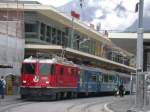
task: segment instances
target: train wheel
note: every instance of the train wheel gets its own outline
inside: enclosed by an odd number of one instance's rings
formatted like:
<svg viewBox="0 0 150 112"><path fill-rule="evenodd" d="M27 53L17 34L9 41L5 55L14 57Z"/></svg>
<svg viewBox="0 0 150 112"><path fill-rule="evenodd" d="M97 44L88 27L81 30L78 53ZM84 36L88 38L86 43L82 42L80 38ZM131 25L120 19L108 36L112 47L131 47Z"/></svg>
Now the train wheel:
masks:
<svg viewBox="0 0 150 112"><path fill-rule="evenodd" d="M72 98L77 98L77 93L76 92L72 92L71 95Z"/></svg>
<svg viewBox="0 0 150 112"><path fill-rule="evenodd" d="M67 98L70 99L71 97L71 92L67 92Z"/></svg>
<svg viewBox="0 0 150 112"><path fill-rule="evenodd" d="M27 97L27 95L21 95L21 99L26 99Z"/></svg>
<svg viewBox="0 0 150 112"><path fill-rule="evenodd" d="M74 92L74 98L77 98L77 94L78 93Z"/></svg>

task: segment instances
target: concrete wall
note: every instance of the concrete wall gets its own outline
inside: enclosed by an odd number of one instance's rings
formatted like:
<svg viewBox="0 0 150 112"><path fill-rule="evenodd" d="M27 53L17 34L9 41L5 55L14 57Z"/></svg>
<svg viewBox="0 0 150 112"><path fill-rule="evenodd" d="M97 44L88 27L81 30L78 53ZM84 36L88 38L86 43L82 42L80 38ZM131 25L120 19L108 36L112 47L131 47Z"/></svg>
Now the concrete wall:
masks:
<svg viewBox="0 0 150 112"><path fill-rule="evenodd" d="M24 50L25 44L24 39L16 38L9 36L0 34L0 65L9 65L13 67L14 68L0 68L0 75L8 75L10 73L17 75L21 74L20 73L20 66L22 61L24 57Z"/></svg>
<svg viewBox="0 0 150 112"><path fill-rule="evenodd" d="M11 68L0 68L0 75L5 75L5 76L11 73L15 75L19 75L20 73L20 71L21 63L24 58L24 54L25 42L23 34L23 30L22 26L23 24L19 21L0 21L1 28L0 29L0 65L8 65L13 67Z"/></svg>

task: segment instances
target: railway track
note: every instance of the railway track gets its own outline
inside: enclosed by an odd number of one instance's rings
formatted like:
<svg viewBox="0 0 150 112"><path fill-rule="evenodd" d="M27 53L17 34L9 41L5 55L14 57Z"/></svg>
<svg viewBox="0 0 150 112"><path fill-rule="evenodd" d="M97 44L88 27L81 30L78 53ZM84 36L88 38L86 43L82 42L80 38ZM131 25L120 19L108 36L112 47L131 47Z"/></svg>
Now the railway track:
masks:
<svg viewBox="0 0 150 112"><path fill-rule="evenodd" d="M69 100L51 101L41 101L43 102L33 101L17 100L10 102L9 102L5 105L0 105L0 112L14 112L29 111L44 112L103 112L103 110L104 104L113 100L113 97L93 97L95 98L91 97L93 98L84 98Z"/></svg>
<svg viewBox="0 0 150 112"><path fill-rule="evenodd" d="M66 109L66 112L92 112L94 111L90 108L97 106L97 108L99 104L99 110L103 111L101 110L103 110L103 106L106 102L110 101L110 99L104 100L103 99L100 101L96 101L98 100L91 101L91 98L88 102L88 100L82 101L78 103L76 103L70 106Z"/></svg>

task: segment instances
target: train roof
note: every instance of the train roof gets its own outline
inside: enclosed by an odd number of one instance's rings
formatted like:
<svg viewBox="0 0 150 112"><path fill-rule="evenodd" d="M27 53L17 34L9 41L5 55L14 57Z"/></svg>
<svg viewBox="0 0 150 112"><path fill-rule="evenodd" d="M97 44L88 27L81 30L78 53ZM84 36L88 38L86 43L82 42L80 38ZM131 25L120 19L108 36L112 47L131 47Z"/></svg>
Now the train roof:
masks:
<svg viewBox="0 0 150 112"><path fill-rule="evenodd" d="M67 65L75 67L78 66L71 61L68 61L64 59L64 60L54 58L50 59L35 59L31 57L29 58L24 60L23 63L38 63L36 62L41 63L45 63L56 64L57 63L62 65L66 65L69 66Z"/></svg>
<svg viewBox="0 0 150 112"><path fill-rule="evenodd" d="M107 70L99 68L92 67L83 65L78 65L79 68L82 69L91 71L100 72L108 74L112 74L116 75L114 74L125 77L129 77L131 76L125 73L118 72L110 70Z"/></svg>
<svg viewBox="0 0 150 112"><path fill-rule="evenodd" d="M82 65L78 65L79 68L81 69L93 71L107 73L111 73L115 74L115 72L114 71L106 70L101 68L97 68L89 66Z"/></svg>

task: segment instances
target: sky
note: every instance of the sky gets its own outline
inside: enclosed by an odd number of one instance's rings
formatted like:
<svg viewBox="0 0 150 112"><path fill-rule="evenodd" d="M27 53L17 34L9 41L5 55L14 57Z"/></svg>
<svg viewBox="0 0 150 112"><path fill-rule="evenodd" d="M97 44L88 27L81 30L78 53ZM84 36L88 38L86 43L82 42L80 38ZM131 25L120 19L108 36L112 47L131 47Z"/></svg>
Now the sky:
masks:
<svg viewBox="0 0 150 112"><path fill-rule="evenodd" d="M43 4L47 5L51 5L55 7L58 7L67 3L73 0L35 0L38 1ZM28 0L30 1L32 0Z"/></svg>
<svg viewBox="0 0 150 112"><path fill-rule="evenodd" d="M84 2L86 2L88 7L95 7L95 6L99 7L99 6L106 10L106 12L102 12L104 11L100 9L95 9L95 12L93 12L94 14L93 19L90 23L94 24L95 25L99 23L101 23L101 27L105 29L113 29L111 30L118 29L124 29L128 27L132 24L134 23L134 22L137 18L137 16L139 14L134 12L135 8L135 4L140 0L84 0ZM43 4L47 5L51 5L55 7L59 7L71 1L81 1L79 0L36 0L34 1L38 1ZM144 15L148 15L146 16L150 17L150 12L149 14L150 7L149 9L150 4L150 0L144 0L144 6L145 11ZM115 11L116 5L117 5L120 4L127 10L125 11L120 11L120 9ZM101 16L106 15L107 13L107 17L103 19L99 19ZM117 12L120 12L120 14L118 17ZM86 6L82 7L84 8L85 7L86 9ZM28 0L30 1L32 0ZM86 22L85 20L84 22ZM82 17L82 14L81 15Z"/></svg>

